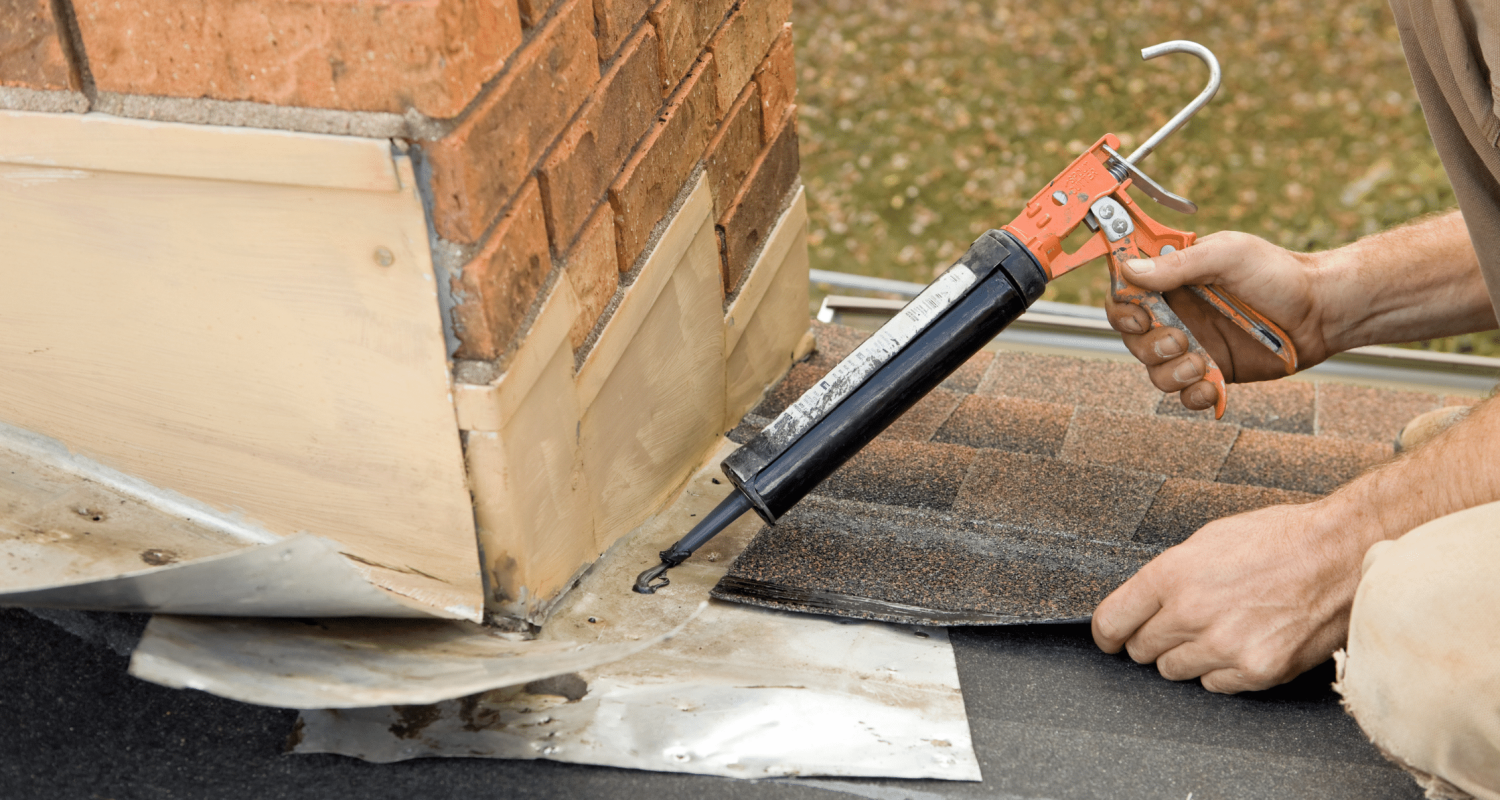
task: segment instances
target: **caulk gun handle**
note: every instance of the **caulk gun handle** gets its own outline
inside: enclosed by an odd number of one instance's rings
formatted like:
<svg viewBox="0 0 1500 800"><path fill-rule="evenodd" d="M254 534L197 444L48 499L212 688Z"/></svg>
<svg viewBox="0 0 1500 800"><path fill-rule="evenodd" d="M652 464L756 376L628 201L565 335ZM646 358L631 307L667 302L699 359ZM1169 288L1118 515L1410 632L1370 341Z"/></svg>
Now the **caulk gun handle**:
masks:
<svg viewBox="0 0 1500 800"><path fill-rule="evenodd" d="M1122 265L1130 259L1163 256L1190 246L1197 240L1195 234L1170 228L1148 217L1123 190L1098 203L1111 204L1116 211L1113 222L1104 222L1117 228L1101 230L1099 235L1108 240L1107 260L1111 277L1111 296L1115 302L1133 304L1144 309L1150 315L1152 328L1171 327L1180 330L1187 341L1188 351L1199 355L1205 362L1204 379L1216 387L1215 418L1223 418L1227 401L1226 379L1221 369L1167 303L1161 294L1132 284L1124 275ZM1297 355L1291 339L1279 326L1222 288L1210 285L1188 287L1196 294L1281 359L1289 375L1297 370ZM1121 211L1129 220L1121 220Z"/></svg>

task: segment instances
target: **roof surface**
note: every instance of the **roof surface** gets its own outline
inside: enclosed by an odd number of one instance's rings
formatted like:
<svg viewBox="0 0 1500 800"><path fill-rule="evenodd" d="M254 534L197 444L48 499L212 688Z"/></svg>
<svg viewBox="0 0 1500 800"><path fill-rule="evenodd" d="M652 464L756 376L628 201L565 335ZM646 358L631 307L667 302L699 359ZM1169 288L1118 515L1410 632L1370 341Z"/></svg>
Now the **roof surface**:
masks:
<svg viewBox="0 0 1500 800"><path fill-rule="evenodd" d="M1194 682L1168 683L1151 668L1097 650L1083 624L953 628L950 634L984 782L821 780L741 781L549 762L448 758L375 765L337 756L281 755L296 712L246 705L194 691L174 690L128 677L125 657L144 623L144 616L70 612L58 627L18 609L0 609L0 727L0 796L70 797L478 798L515 797L788 798L1060 800L1254 799L1417 800L1423 793L1409 777L1383 759L1338 705L1329 663L1274 691L1229 696L1209 694ZM1152 530L1185 530L1206 513L1201 505L1185 513L1180 498L1213 496L1235 509L1243 493L1288 491L1245 483L1181 478L1069 458L1094 448L1066 449L1079 397L1100 397L1052 382L1049 369L1108 377L1119 366L986 352L895 426L870 454L928 453L944 471L944 482L874 482L852 467L807 506L862 514L871 529L897 535L893 520L953 517L952 508L920 507L923 497L958 501L978 473L947 469L950 464L1066 464L1079 475L1126 475L1117 489L1129 493L1135 480L1156 486L1130 538L1100 539L1096 552L1147 545ZM1277 432L1315 440L1311 453L1379 453L1409 409L1386 409L1396 395L1285 383L1232 389L1230 426L1234 436L1215 478L1224 479L1230 463L1266 482L1305 479L1306 470L1277 477L1263 463L1296 467ZM1110 403L1123 402L1140 425L1193 417L1140 388L1139 369L1117 370L1135 384L1104 385ZM822 328L820 353L797 370L760 411L784 404L813 370L825 370L861 336L847 329ZM1384 416L1376 421L1318 417L1319 409L1340 414L1361 403ZM987 389L1004 385L1024 392L1026 369L1038 393L1030 399ZM1062 534L1034 534L1014 541L1055 548ZM1435 396L1403 397L1417 407L1435 402ZM1143 460L1169 456L1136 448ZM1205 439L1221 450L1222 432Z"/></svg>
<svg viewBox="0 0 1500 800"><path fill-rule="evenodd" d="M1394 436L1410 417L1453 400L1434 394L1293 381L1232 386L1224 420L1182 408L1176 397L1155 390L1138 364L1016 352L981 352L852 459L775 526L765 526L714 592L716 597L765 606L903 622L947 624L995 624L1086 619L1100 600L1154 556L1214 519L1265 506L1312 501L1391 456ZM745 441L863 340L863 332L827 324L818 328L819 351L788 374L731 436Z"/></svg>
<svg viewBox="0 0 1500 800"><path fill-rule="evenodd" d="M75 798L307 798L320 800L530 798L729 798L733 800L898 800L1181 800L1191 793L1194 800L1419 800L1423 793L1409 777L1382 759L1335 702L1326 668L1270 692L1233 696L1211 695L1193 683L1171 683L1125 658L1100 653L1080 625L962 628L950 631L974 741L985 778L983 783L889 780L797 780L743 781L541 761L435 758L380 765L332 755L282 755L297 712L247 705L195 691L170 689L129 677L122 651L131 645L70 625L84 640L19 609L0 609L0 726L0 796ZM73 616L124 639L137 635L145 619L104 613Z"/></svg>

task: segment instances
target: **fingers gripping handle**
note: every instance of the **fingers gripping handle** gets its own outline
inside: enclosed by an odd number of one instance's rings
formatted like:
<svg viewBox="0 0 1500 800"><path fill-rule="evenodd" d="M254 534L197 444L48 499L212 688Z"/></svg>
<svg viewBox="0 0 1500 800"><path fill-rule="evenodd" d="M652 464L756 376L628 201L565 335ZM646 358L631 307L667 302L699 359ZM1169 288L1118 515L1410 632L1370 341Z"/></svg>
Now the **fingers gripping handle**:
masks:
<svg viewBox="0 0 1500 800"><path fill-rule="evenodd" d="M1110 253L1108 261L1111 278L1111 294L1116 302L1134 304L1146 310L1151 319L1151 329L1166 327L1176 328L1185 335L1189 352L1199 355L1205 363L1205 373L1202 379L1211 383L1216 387L1215 413L1216 419L1223 419L1227 401L1227 388L1222 370L1171 308L1160 293L1147 290L1130 283L1123 275L1122 265L1124 260L1140 257L1139 251L1133 246L1118 247Z"/></svg>
<svg viewBox="0 0 1500 800"><path fill-rule="evenodd" d="M1195 285L1189 287L1196 295L1207 302L1265 347L1281 359L1288 375L1295 373L1299 365L1297 352L1290 336L1272 321L1221 287L1213 285L1201 286Z"/></svg>

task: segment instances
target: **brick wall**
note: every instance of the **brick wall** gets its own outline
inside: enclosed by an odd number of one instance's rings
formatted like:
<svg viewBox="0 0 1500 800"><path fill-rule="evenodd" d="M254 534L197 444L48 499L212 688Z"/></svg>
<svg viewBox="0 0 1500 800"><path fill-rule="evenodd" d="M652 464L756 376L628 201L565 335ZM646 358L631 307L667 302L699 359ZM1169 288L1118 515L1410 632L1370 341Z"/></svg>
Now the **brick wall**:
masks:
<svg viewBox="0 0 1500 800"><path fill-rule="evenodd" d="M430 170L435 230L459 254L453 307L460 359L497 360L516 345L541 287L551 279L569 280L582 302L572 341L583 347L697 169L708 169L720 231L723 292L730 298L795 186L798 171L789 0L561 0L526 5L527 33L500 77L480 95L451 132L421 144ZM538 217L545 222L546 253L536 247Z"/></svg>
<svg viewBox="0 0 1500 800"><path fill-rule="evenodd" d="M0 107L107 111L118 115L403 138L416 143L424 163L440 265L451 274L450 317L459 358L495 362L515 347L543 289L558 279L571 281L582 303L573 339L582 348L697 170L708 170L719 228L724 296L731 297L798 179L789 0L382 0L352 3L323 0L200 0L163 6L143 0L0 0Z"/></svg>

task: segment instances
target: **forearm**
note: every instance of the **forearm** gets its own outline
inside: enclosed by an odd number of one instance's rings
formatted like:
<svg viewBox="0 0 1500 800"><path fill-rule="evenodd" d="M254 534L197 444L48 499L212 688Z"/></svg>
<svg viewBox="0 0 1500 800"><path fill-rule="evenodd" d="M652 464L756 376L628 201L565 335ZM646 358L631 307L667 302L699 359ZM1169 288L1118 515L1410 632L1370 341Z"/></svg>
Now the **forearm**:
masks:
<svg viewBox="0 0 1500 800"><path fill-rule="evenodd" d="M1461 212L1454 211L1367 237L1344 247L1311 256L1315 293L1322 305L1323 334L1333 353L1364 345L1412 341L1492 329L1498 325Z"/></svg>
<svg viewBox="0 0 1500 800"><path fill-rule="evenodd" d="M1424 445L1356 479L1320 502L1344 535L1367 539L1366 545L1385 539L1394 539L1433 519L1489 502L1500 501L1500 470L1494 461L1500 452L1500 400L1491 399L1475 407L1465 418Z"/></svg>

